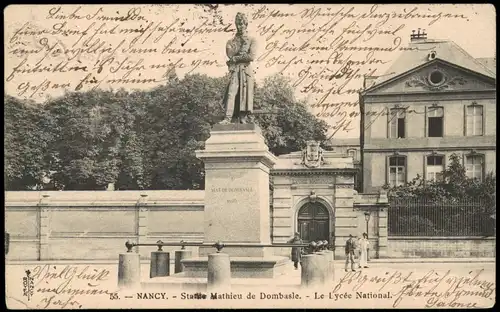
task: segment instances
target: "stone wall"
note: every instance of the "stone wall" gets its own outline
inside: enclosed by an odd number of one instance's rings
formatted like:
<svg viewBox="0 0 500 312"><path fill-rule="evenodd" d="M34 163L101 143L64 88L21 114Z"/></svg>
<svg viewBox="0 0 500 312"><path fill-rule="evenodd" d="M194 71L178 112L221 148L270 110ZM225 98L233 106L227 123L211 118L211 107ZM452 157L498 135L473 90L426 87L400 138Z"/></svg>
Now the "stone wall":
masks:
<svg viewBox="0 0 500 312"><path fill-rule="evenodd" d="M9 254L5 256L7 260L116 260L119 253L125 251L124 243L128 240L143 243L154 243L160 239L165 242L202 242L204 238L204 191L65 191L63 192L6 192L5 227L10 236ZM486 257L495 257L496 238L466 237L387 237L387 202L378 194L357 194L350 200L352 209L340 203L344 199L339 195L334 205L324 199L323 203L333 207L337 206L337 217L343 213L338 211L342 206L351 218L348 231L337 222L334 228L336 239L336 259L343 259L343 247L348 234L360 234L366 230L365 212L370 212L371 217L368 223L371 246L370 252L371 258ZM296 211L307 196L309 189L288 189L288 192L281 194L282 189L275 190L274 210L273 242L278 243L284 242L293 234ZM144 259L148 259L156 247L140 247L139 252ZM327 197L322 192L332 191L330 187L321 188L317 184L314 188L320 201ZM291 253L289 248L275 248L274 254L287 256ZM164 247L164 251L170 251L173 261L173 251L180 247ZM186 247L193 250L197 254L197 248Z"/></svg>
<svg viewBox="0 0 500 312"><path fill-rule="evenodd" d="M154 243L160 239L165 242L178 242L182 240L190 242L199 242L203 241L204 191L198 191L66 191L64 192L6 192L5 231L10 233L10 242L8 260L116 260L119 253L126 250L124 245L127 240L143 243ZM140 247L139 251L143 258L149 258L151 251L155 251L157 247ZM180 247L165 247L164 251L172 251Z"/></svg>
<svg viewBox="0 0 500 312"><path fill-rule="evenodd" d="M479 257L495 257L496 247L496 237L485 238L479 237L389 237L388 242L388 253L390 258L456 258Z"/></svg>

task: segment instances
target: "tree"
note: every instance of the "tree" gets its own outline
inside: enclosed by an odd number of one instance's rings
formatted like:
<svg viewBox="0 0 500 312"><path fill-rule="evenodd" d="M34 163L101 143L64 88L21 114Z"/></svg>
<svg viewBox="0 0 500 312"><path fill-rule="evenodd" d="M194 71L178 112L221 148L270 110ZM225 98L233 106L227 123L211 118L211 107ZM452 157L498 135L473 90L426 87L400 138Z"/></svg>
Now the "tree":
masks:
<svg viewBox="0 0 500 312"><path fill-rule="evenodd" d="M48 174L47 167L47 159L48 143L52 134L43 130L44 126L47 120L47 116L38 104L31 101L22 100L9 96L4 96L4 129L5 133L4 138L5 167L4 171L5 183L5 189L12 190L27 190L40 188L44 181L44 177Z"/></svg>
<svg viewBox="0 0 500 312"><path fill-rule="evenodd" d="M263 111L268 113L257 115L256 120L261 127L269 149L276 155L286 154L291 152L300 150L306 145L306 141L311 140L316 140L322 143L326 141L326 133L328 126L326 122L318 119L307 110L306 103L296 100L294 96L294 91L288 79L281 75L273 75L264 80L262 87L257 86L255 94L255 106Z"/></svg>
<svg viewBox="0 0 500 312"><path fill-rule="evenodd" d="M134 117L124 108L127 104L128 94L122 90L118 92L97 90L82 93L74 92L50 101L43 107L50 116L50 122L45 131L53 134L53 139L50 143L49 156L50 160L49 169L52 173L50 177L55 188L69 190L92 189L104 189L109 183L113 183L118 179L121 160L120 153L128 125L133 122Z"/></svg>
<svg viewBox="0 0 500 312"><path fill-rule="evenodd" d="M195 156L195 150L203 148L205 140L208 139L211 126L220 120L222 113L221 105L227 78L211 78L205 75L194 74L185 76L182 80L172 79L164 86L156 88L148 93L148 98L145 104L146 108L145 124L143 126L144 139L148 144L146 151L148 161L147 174L151 189L199 189L204 187L203 163Z"/></svg>
<svg viewBox="0 0 500 312"><path fill-rule="evenodd" d="M222 104L229 77L214 78L198 74L187 75L181 80L172 71L172 77L163 85L147 91L109 91L99 90L69 93L36 106L43 113L39 115L24 109L22 105L12 100L12 107L17 107L10 120L18 119L29 120L26 113L36 119L26 125L40 125L38 136L43 136L46 147L36 153L41 157L23 160L30 154L22 153L23 144L11 145L10 167L9 172L11 179L20 175L22 166L15 161L31 163L34 169L30 179L38 179L45 174L51 179L50 188L72 190L102 190L111 182L119 189L204 189L204 165L196 156L194 151L204 148L204 143L209 136L211 127L223 119L224 115ZM327 125L309 113L305 104L295 99L289 81L277 75L266 79L262 86L256 88L255 107L271 114L258 114L256 118L271 151L278 155L302 149L308 139L325 141ZM29 141L31 132L12 128L10 136L20 133ZM39 182L29 182L24 177L21 184L24 188Z"/></svg>
<svg viewBox="0 0 500 312"><path fill-rule="evenodd" d="M145 122L146 114L146 106L148 99L148 92L142 91L137 91L129 94L123 104L122 109L127 125L124 129L121 139L119 154L120 160L118 169L119 173L116 182L116 189L127 190L146 189L151 186L151 182L148 178L147 173L148 163L147 154L148 142L143 132L148 128Z"/></svg>

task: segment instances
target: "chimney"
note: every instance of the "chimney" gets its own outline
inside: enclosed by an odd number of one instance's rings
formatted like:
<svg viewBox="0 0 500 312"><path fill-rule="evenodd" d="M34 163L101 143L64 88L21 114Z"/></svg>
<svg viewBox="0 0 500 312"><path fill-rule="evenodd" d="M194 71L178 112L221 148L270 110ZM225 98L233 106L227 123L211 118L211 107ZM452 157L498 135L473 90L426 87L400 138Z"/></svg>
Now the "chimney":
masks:
<svg viewBox="0 0 500 312"><path fill-rule="evenodd" d="M369 88L374 85L375 80L379 77L375 76L370 76L364 75L363 84L363 89L365 89L365 90Z"/></svg>
<svg viewBox="0 0 500 312"><path fill-rule="evenodd" d="M410 41L413 42L425 42L427 38L427 34L425 33L425 29L422 29L422 31L419 27L417 33L414 33L417 31L413 30L412 29L412 33L410 36Z"/></svg>

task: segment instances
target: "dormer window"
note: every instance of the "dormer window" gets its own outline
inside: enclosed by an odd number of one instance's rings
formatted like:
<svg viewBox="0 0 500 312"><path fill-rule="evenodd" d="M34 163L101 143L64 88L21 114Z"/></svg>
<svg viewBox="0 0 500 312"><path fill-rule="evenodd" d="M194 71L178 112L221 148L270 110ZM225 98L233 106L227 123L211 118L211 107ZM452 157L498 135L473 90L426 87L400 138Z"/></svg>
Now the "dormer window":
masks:
<svg viewBox="0 0 500 312"><path fill-rule="evenodd" d="M436 51L432 50L434 51L431 51L428 55L428 59L431 60L435 59L437 55Z"/></svg>

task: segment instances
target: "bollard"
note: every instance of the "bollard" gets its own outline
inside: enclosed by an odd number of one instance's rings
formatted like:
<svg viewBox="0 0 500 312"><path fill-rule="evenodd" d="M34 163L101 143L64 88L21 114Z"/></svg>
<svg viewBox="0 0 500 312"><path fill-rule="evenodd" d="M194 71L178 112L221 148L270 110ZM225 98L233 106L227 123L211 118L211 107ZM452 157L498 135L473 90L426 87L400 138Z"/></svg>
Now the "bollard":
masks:
<svg viewBox="0 0 500 312"><path fill-rule="evenodd" d="M118 282L118 286L120 289L125 288L132 288L139 287L141 282L140 277L140 254L133 252L119 254Z"/></svg>
<svg viewBox="0 0 500 312"><path fill-rule="evenodd" d="M323 256L324 274L324 279L323 283L326 285L329 284L331 272L330 271L330 261L331 255L325 250L321 250L323 251L318 252L318 256L319 254L322 258Z"/></svg>
<svg viewBox="0 0 500 312"><path fill-rule="evenodd" d="M189 250L182 249L180 250L175 251L175 264L174 271L175 273L179 273L183 271L182 263L180 262L184 259L187 259L192 257L192 252L193 251Z"/></svg>
<svg viewBox="0 0 500 312"><path fill-rule="evenodd" d="M166 276L170 276L170 256L169 252L161 251L160 251L151 252L150 275L150 278Z"/></svg>
<svg viewBox="0 0 500 312"><path fill-rule="evenodd" d="M302 256L301 284L302 287L322 287L325 279L324 276L324 257L320 255L315 253L316 254L310 254Z"/></svg>
<svg viewBox="0 0 500 312"><path fill-rule="evenodd" d="M207 290L226 290L230 289L231 285L231 280L230 259L228 254L221 253L208 254L208 267L207 286Z"/></svg>
<svg viewBox="0 0 500 312"><path fill-rule="evenodd" d="M322 259L321 262L322 267L321 272L322 270L321 278L322 284L326 284L329 273L328 271L329 263L329 255L325 254L323 250L322 250L315 253L316 254Z"/></svg>
<svg viewBox="0 0 500 312"><path fill-rule="evenodd" d="M327 261L328 265L326 280L326 285L330 285L334 280L334 255L333 257L334 252L330 250L324 250L323 252L326 256Z"/></svg>

